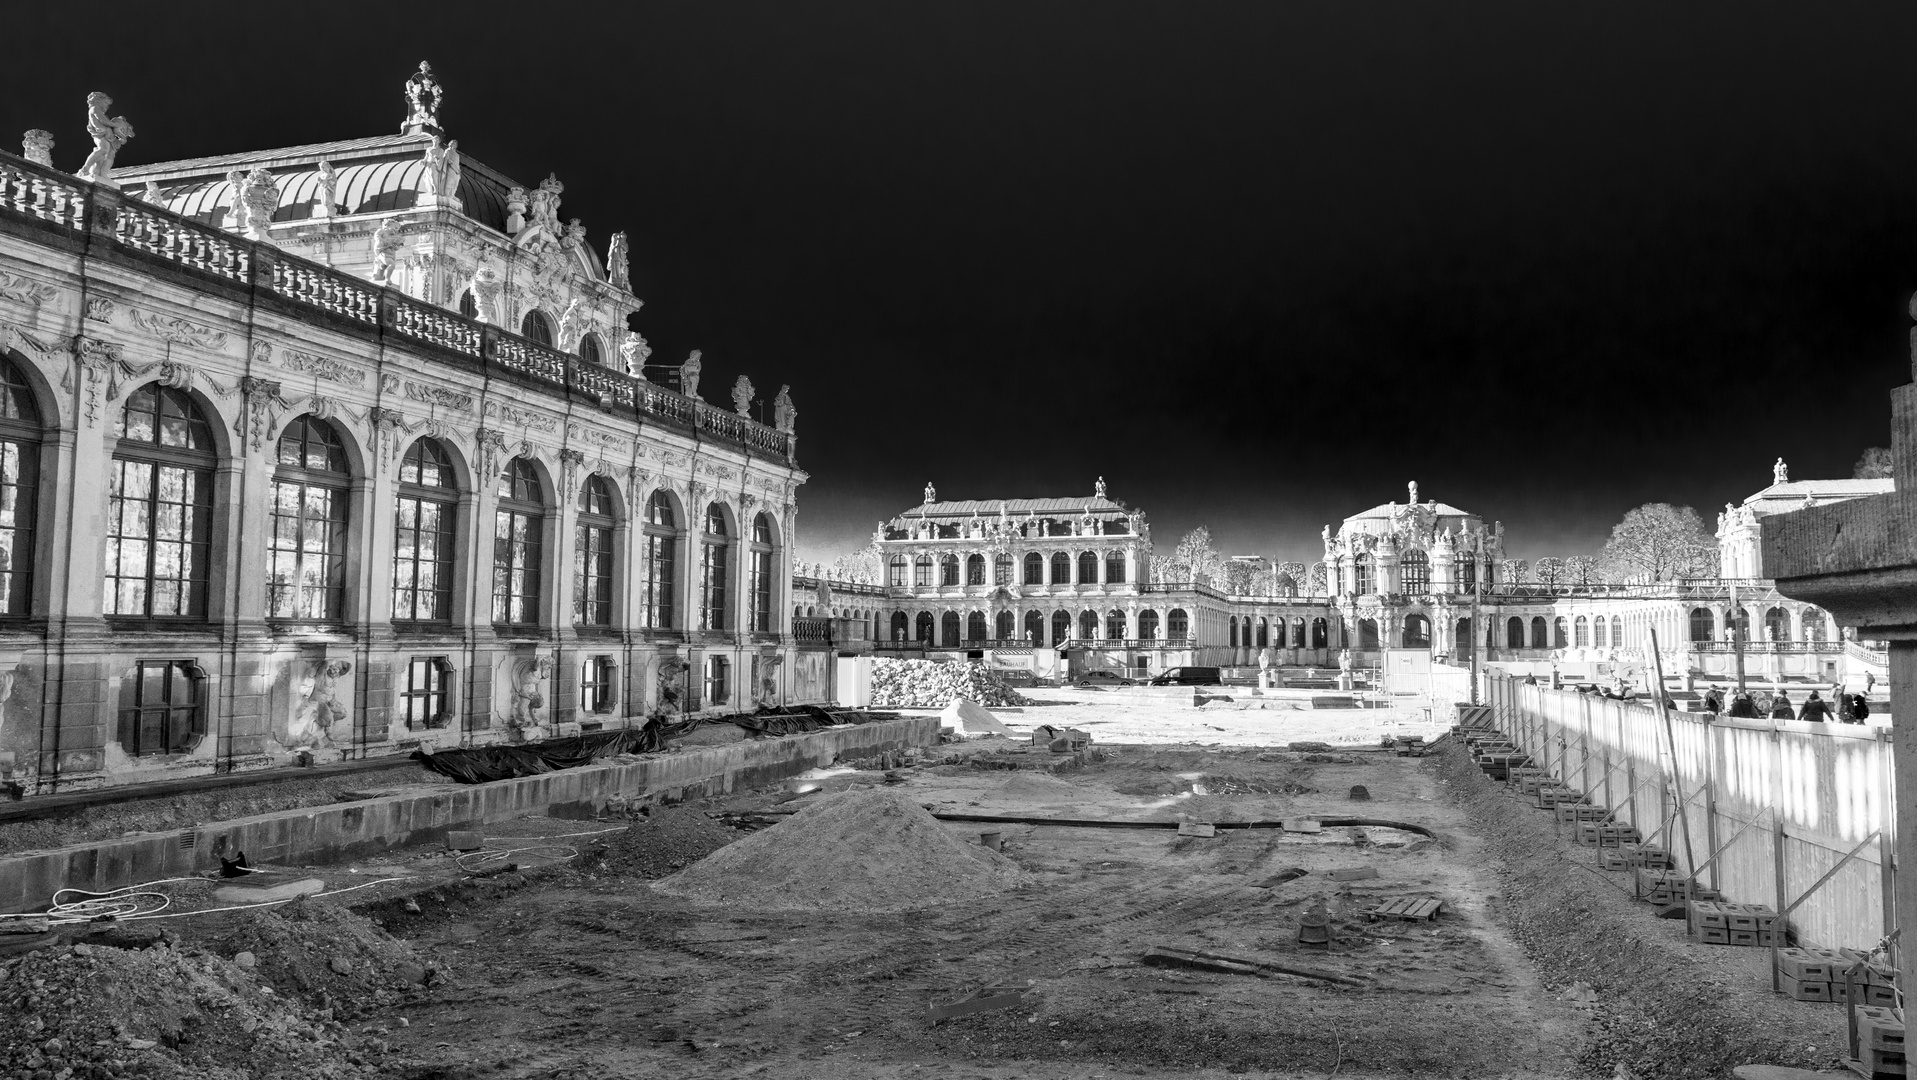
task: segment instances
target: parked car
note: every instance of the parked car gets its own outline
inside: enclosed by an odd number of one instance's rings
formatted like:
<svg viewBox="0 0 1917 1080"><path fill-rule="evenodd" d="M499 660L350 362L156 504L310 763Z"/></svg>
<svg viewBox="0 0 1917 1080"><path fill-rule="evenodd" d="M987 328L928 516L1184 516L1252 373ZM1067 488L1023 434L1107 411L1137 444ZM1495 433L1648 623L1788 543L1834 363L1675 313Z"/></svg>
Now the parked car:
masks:
<svg viewBox="0 0 1917 1080"><path fill-rule="evenodd" d="M1126 686L1133 685L1133 680L1116 671L1108 669L1095 669L1083 673L1074 680L1073 685L1082 687L1095 686Z"/></svg>
<svg viewBox="0 0 1917 1080"><path fill-rule="evenodd" d="M1150 680L1150 685L1157 686L1192 685L1206 685L1210 686L1223 685L1220 669L1216 667L1196 667L1188 666L1170 669Z"/></svg>

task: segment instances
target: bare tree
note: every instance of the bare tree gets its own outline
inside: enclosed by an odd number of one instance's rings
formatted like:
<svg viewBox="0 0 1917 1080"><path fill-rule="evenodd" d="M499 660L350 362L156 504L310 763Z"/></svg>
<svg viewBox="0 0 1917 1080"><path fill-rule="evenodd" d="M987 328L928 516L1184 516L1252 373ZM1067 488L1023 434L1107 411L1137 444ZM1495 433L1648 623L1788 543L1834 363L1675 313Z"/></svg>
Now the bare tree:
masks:
<svg viewBox="0 0 1917 1080"><path fill-rule="evenodd" d="M1189 533L1177 544L1168 567L1176 576L1163 577L1158 580L1181 583L1210 584L1221 579L1224 559L1213 545L1208 527L1200 526Z"/></svg>
<svg viewBox="0 0 1917 1080"><path fill-rule="evenodd" d="M1307 590L1307 567L1301 562L1288 561L1277 564L1276 573L1289 578L1295 591L1302 593Z"/></svg>
<svg viewBox="0 0 1917 1080"><path fill-rule="evenodd" d="M1598 561L1592 557L1579 555L1564 559L1564 583L1581 585L1594 583L1598 577Z"/></svg>
<svg viewBox="0 0 1917 1080"><path fill-rule="evenodd" d="M840 555L832 562L830 569L834 575L855 583L878 584L883 578L883 557L879 544L875 541L857 550Z"/></svg>
<svg viewBox="0 0 1917 1080"><path fill-rule="evenodd" d="M1565 577L1565 561L1556 557L1544 557L1536 560L1533 565L1533 575L1537 583L1546 586L1555 586L1563 582Z"/></svg>
<svg viewBox="0 0 1917 1080"><path fill-rule="evenodd" d="M1325 562L1319 561L1312 564L1308 571L1307 589L1309 595L1329 595L1328 580L1328 567Z"/></svg>
<svg viewBox="0 0 1917 1080"><path fill-rule="evenodd" d="M1531 567L1529 561L1522 559L1507 559L1502 564L1504 581L1508 584L1521 584L1528 581Z"/></svg>
<svg viewBox="0 0 1917 1080"><path fill-rule="evenodd" d="M1613 529L1601 555L1605 576L1614 581L1648 583L1713 575L1716 569L1717 543L1694 508L1654 502L1630 510Z"/></svg>
<svg viewBox="0 0 1917 1080"><path fill-rule="evenodd" d="M1890 448L1874 447L1866 449L1854 467L1853 479L1867 479L1888 478L1892 477L1893 457Z"/></svg>

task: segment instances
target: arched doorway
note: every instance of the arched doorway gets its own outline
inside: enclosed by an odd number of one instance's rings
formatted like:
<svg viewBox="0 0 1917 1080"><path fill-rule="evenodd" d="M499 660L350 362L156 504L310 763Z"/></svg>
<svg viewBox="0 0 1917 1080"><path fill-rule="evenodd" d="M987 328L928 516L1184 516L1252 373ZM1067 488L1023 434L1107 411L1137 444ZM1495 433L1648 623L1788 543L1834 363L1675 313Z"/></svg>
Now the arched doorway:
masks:
<svg viewBox="0 0 1917 1080"><path fill-rule="evenodd" d="M1429 648L1431 643L1429 621L1424 615L1413 613L1404 618L1402 644L1404 648Z"/></svg>

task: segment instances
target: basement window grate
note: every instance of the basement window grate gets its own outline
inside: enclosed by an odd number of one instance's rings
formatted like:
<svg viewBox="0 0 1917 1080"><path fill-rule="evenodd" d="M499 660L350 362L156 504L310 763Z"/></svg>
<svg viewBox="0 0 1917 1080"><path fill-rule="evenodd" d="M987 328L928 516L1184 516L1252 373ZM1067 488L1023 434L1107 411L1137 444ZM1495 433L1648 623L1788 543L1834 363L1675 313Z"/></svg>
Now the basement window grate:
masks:
<svg viewBox="0 0 1917 1080"><path fill-rule="evenodd" d="M178 845L180 850L192 850L196 848L197 842L197 833L191 830L184 830L179 834Z"/></svg>

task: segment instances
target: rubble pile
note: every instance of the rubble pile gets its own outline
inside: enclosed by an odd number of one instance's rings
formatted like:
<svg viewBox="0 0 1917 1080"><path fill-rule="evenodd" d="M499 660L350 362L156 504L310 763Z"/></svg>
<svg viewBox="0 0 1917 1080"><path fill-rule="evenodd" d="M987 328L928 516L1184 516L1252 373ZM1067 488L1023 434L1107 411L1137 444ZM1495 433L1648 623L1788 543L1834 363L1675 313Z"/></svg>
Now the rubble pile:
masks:
<svg viewBox="0 0 1917 1080"><path fill-rule="evenodd" d="M1011 688L998 673L977 662L939 662L923 660L880 658L873 662L871 685L872 707L944 708L955 698L965 698L982 706L995 707L1030 705L1030 701Z"/></svg>
<svg viewBox="0 0 1917 1080"><path fill-rule="evenodd" d="M898 791L865 789L827 795L786 821L738 840L653 887L667 893L704 901L769 909L884 911L923 906L948 900L989 895L1025 884L1026 875L1009 859L942 825L929 812Z"/></svg>
<svg viewBox="0 0 1917 1080"><path fill-rule="evenodd" d="M344 1020L375 1013L408 990L447 977L442 967L421 961L409 944L392 936L362 916L324 900L300 899L282 906L201 917L189 930L216 952L256 970L260 978L280 991L331 1008Z"/></svg>
<svg viewBox="0 0 1917 1080"><path fill-rule="evenodd" d="M127 949L83 943L46 949L0 962L0 1076L88 1079L109 1077L166 1080L253 1080L257 1078L331 1080L392 1075L379 1061L389 1051L383 1042L351 1034L325 1010L314 1010L265 986L252 969L214 956L175 949L162 940L145 949Z"/></svg>

